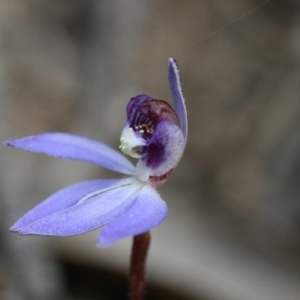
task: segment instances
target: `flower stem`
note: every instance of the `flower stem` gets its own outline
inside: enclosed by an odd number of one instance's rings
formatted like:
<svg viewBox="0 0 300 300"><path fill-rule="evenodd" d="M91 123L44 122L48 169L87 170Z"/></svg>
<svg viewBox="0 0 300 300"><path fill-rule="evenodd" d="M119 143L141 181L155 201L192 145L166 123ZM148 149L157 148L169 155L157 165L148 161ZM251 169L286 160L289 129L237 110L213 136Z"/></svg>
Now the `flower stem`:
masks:
<svg viewBox="0 0 300 300"><path fill-rule="evenodd" d="M131 255L130 268L130 284L131 300L142 300L143 298L145 286L145 269L147 254L150 244L151 237L150 236L150 232L146 232L142 234L133 237L133 242Z"/></svg>

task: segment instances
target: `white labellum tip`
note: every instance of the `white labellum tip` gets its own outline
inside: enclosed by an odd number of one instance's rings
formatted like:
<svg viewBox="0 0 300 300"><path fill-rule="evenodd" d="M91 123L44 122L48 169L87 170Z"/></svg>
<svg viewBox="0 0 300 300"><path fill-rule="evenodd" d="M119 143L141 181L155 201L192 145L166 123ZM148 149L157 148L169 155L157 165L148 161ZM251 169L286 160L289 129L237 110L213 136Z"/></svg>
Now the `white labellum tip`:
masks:
<svg viewBox="0 0 300 300"><path fill-rule="evenodd" d="M134 148L141 146L144 146L146 143L144 139L130 127L127 126L123 129L120 140L121 143L119 147L122 152L126 155L128 155L134 158L141 158L142 154L137 152Z"/></svg>

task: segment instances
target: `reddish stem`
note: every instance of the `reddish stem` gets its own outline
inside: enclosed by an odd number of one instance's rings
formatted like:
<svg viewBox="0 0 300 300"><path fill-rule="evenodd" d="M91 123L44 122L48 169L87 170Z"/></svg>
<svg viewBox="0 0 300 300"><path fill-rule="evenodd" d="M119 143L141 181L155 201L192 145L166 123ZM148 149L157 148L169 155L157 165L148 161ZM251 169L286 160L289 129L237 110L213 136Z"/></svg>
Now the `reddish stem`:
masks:
<svg viewBox="0 0 300 300"><path fill-rule="evenodd" d="M143 298L145 286L145 269L147 254L150 243L151 238L150 237L150 232L146 232L142 234L133 237L133 241L131 257L130 266L130 280L131 300L142 300Z"/></svg>

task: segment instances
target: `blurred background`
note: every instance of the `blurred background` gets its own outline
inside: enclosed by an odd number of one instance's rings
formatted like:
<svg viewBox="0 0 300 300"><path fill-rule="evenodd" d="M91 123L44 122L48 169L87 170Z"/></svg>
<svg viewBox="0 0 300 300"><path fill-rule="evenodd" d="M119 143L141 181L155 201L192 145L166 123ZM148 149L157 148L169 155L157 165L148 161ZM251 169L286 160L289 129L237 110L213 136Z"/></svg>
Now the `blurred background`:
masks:
<svg viewBox="0 0 300 300"><path fill-rule="evenodd" d="M273 0L207 39L193 46L198 41L261 4L259 0L142 0L50 0L0 0L0 137L2 141L47 131L65 131L84 135L117 147L125 119L125 108L131 96L146 93L157 99L171 100L167 79L167 57L175 57L179 63L189 118L189 137L184 157L168 183L159 190L171 210L168 219L152 233L152 243L148 263L148 277L147 299L199 300L300 300L300 42L300 0ZM109 171L82 163L58 160L1 146L0 152L0 300L60 300L127 299L128 264L131 240L126 239L107 249L96 249L95 244L99 231L71 238L22 237L9 232L8 228L29 209L54 192L72 183L88 179L118 176Z"/></svg>

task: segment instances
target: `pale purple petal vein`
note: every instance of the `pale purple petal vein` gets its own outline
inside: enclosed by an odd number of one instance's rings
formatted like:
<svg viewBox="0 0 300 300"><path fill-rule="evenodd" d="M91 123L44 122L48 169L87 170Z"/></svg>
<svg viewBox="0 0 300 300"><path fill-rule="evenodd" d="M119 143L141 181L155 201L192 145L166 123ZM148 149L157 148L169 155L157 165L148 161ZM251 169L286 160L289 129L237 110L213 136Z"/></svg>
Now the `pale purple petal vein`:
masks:
<svg viewBox="0 0 300 300"><path fill-rule="evenodd" d="M146 185L138 194L134 202L124 213L120 215L114 220L105 226L105 227L100 234L97 244L100 247L106 247L123 238L136 235L150 230L158 225L167 217L168 211L166 203L162 200L154 188Z"/></svg>
<svg viewBox="0 0 300 300"><path fill-rule="evenodd" d="M68 159L77 160L101 166L110 170L129 175L133 175L135 173L135 169L133 165L124 155L112 148L100 142L80 136L64 133L45 133L15 140L10 140L5 142L6 145L25 150L46 154L54 157Z"/></svg>
<svg viewBox="0 0 300 300"><path fill-rule="evenodd" d="M113 186L118 186L122 185L123 179L105 179L103 180L94 180L86 181L74 184L70 186L64 188L58 191L46 199L35 207L29 211L10 228L10 230L15 231L19 229L35 222L41 219L51 215L74 205L82 199L88 195L95 192L100 192L101 190L109 188Z"/></svg>
<svg viewBox="0 0 300 300"><path fill-rule="evenodd" d="M141 184L137 184L136 180L132 180L131 184L122 185L116 188L113 188L95 197L50 215L24 227L18 229L18 233L25 235L31 234L53 236L68 236L80 234L93 230L108 223L121 214L130 206L136 197L136 193L142 188Z"/></svg>

